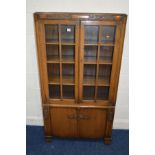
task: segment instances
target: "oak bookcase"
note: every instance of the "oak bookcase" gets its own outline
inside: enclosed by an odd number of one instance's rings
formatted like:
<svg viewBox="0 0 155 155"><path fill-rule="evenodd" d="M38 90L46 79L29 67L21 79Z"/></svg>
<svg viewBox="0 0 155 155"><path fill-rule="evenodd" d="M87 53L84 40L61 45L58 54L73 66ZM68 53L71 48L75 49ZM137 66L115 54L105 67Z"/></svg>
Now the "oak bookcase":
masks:
<svg viewBox="0 0 155 155"><path fill-rule="evenodd" d="M34 16L36 35L37 48L41 90L45 137L48 141L54 136L58 137L87 138L103 138L105 143L106 144L110 144L111 140L113 122L119 77L121 62L125 30L127 16L124 14L114 14L92 13L54 13L36 12Z"/></svg>

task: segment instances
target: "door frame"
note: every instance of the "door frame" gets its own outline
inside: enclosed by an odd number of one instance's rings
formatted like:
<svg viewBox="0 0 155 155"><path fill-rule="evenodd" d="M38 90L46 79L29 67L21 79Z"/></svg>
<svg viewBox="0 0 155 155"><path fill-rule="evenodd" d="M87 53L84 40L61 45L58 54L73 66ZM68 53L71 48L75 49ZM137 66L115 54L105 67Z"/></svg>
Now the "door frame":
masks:
<svg viewBox="0 0 155 155"><path fill-rule="evenodd" d="M81 21L80 28L80 39L81 37L80 45L79 54L80 52L79 61L80 62L79 65L79 100L81 104L90 102L90 104L95 104L96 102L92 100L88 101L84 101L83 98L83 80L84 62L84 27L85 25L89 25L104 26L102 25L111 26L116 26L115 35L115 44L113 54L112 66L111 73L109 91L109 98L108 100L112 105L115 105L117 93L117 88L119 80L119 75L121 63L122 55L123 42L125 30L125 25L126 19L124 19L124 20L120 22L121 21ZM108 101L107 100L102 100L103 101L98 101L99 104L103 104ZM98 44L97 45L98 47Z"/></svg>
<svg viewBox="0 0 155 155"><path fill-rule="evenodd" d="M52 102L57 103L57 102L60 104L62 100L63 105L64 104L66 100L67 101L71 103L77 103L78 97L78 57L79 39L79 21L75 20L70 21L66 20L37 20L36 22L37 38L38 56L39 69L40 77L40 82L42 90L42 97L45 98L43 102L43 104L47 104ZM45 33L45 26L46 24L65 25L74 25L75 27L75 51L75 63L74 70L75 76L74 74L75 83L74 87L75 93L75 99L62 99L64 100L58 99L52 99L49 97L48 80L47 63L46 50ZM59 47L59 44L58 45ZM62 93L62 90L61 91Z"/></svg>

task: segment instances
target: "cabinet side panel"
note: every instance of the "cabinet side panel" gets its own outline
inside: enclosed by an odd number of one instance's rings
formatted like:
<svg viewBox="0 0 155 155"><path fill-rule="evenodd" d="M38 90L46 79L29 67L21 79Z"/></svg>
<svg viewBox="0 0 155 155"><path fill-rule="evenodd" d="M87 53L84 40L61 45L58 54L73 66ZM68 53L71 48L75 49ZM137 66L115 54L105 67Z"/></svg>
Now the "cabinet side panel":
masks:
<svg viewBox="0 0 155 155"><path fill-rule="evenodd" d="M39 21L36 14L35 16L34 14L35 29L36 42L37 48L37 54L38 62L39 74L40 86L41 90L42 104L45 104L45 94L43 82L43 77L42 66L42 62L41 57L42 57L41 53L40 40L41 34L41 30Z"/></svg>
<svg viewBox="0 0 155 155"><path fill-rule="evenodd" d="M107 114L106 126L104 138L105 143L108 144L111 142L112 138L112 132L113 122L115 109L108 109Z"/></svg>
<svg viewBox="0 0 155 155"><path fill-rule="evenodd" d="M42 62L43 61L42 58L42 52L41 47L42 49L41 42L42 35L41 28L41 24L39 20L38 19L37 15L34 15L35 26L36 36L37 53L38 61L39 72L40 88L41 92L42 104L43 118L44 122L44 127L45 137L51 137L51 130L50 121L49 108L47 106L43 106L43 105L47 104L47 99L45 93L44 76Z"/></svg>
<svg viewBox="0 0 155 155"><path fill-rule="evenodd" d="M109 97L111 103L112 102L114 106L116 103L117 93L119 80L120 70L122 57L123 47L124 37L125 33L126 21L126 17L124 17L123 21L118 22L117 26L116 37L116 44L114 53L113 58L113 64L111 76L111 84Z"/></svg>
<svg viewBox="0 0 155 155"><path fill-rule="evenodd" d="M52 137L52 133L51 122L50 107L48 106L43 106L43 110L44 124L44 128L45 136L46 138L51 137Z"/></svg>

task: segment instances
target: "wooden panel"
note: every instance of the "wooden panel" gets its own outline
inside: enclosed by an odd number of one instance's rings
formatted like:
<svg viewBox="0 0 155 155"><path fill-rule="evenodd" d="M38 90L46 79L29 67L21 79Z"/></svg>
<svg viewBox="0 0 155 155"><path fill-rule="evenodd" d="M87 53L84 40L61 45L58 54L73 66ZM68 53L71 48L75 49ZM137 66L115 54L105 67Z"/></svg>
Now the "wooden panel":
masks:
<svg viewBox="0 0 155 155"><path fill-rule="evenodd" d="M106 110L100 109L80 109L78 112L79 118L78 123L79 133L79 137L84 138L99 138L104 137L104 135L106 124Z"/></svg>
<svg viewBox="0 0 155 155"><path fill-rule="evenodd" d="M60 137L77 137L77 127L76 114L76 110L72 108L51 108L51 117L52 131L52 135Z"/></svg>
<svg viewBox="0 0 155 155"><path fill-rule="evenodd" d="M114 118L114 113L115 109L110 109L110 107L107 111L107 120L105 133L104 138L104 143L106 144L110 144L112 139L111 137L112 133L113 122Z"/></svg>
<svg viewBox="0 0 155 155"><path fill-rule="evenodd" d="M51 120L50 116L49 107L46 103L42 108L43 108L43 112L44 122L44 130L46 137L46 138L50 138L52 135L52 130L51 132L52 127L51 129L51 123L50 118Z"/></svg>
<svg viewBox="0 0 155 155"><path fill-rule="evenodd" d="M33 15L37 16L35 17L39 19L45 19L43 20L48 19L50 21L49 19L55 20L57 19L61 20L59 19L74 20L96 20L100 21L98 20L107 21L120 21L125 17L127 16L125 14L107 13L81 13L73 12L75 13L61 12L37 12Z"/></svg>
<svg viewBox="0 0 155 155"><path fill-rule="evenodd" d="M113 60L113 64L111 76L111 84L109 98L110 101L113 102L114 106L116 104L117 90L118 89L119 75L120 71L121 63L123 48L123 44L125 33L125 27L127 18L125 17L123 20L123 22L121 22L117 25L116 36L116 45L117 45L114 50Z"/></svg>
<svg viewBox="0 0 155 155"><path fill-rule="evenodd" d="M81 22L85 25L115 25L117 23L113 21L83 21Z"/></svg>

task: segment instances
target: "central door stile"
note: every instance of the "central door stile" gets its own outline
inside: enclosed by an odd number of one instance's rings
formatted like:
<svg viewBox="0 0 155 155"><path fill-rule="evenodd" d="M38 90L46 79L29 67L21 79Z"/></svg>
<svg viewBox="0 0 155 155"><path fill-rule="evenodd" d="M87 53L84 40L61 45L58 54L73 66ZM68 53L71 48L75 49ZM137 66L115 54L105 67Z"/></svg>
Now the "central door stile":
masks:
<svg viewBox="0 0 155 155"><path fill-rule="evenodd" d="M78 89L79 85L79 76L80 72L79 67L79 60L78 62L79 58L79 49L80 41L79 37L80 39L79 33L79 29L80 29L79 25L79 21L77 21L75 27L75 103L77 104L79 100L79 91L78 93L79 87Z"/></svg>
<svg viewBox="0 0 155 155"><path fill-rule="evenodd" d="M59 34L58 32L59 36L59 57L60 59L59 58L60 68L60 99L63 100L63 94L62 81L62 53L61 40L61 26L59 23L58 28L58 30Z"/></svg>
<svg viewBox="0 0 155 155"><path fill-rule="evenodd" d="M79 32L80 36L81 37L78 37L82 39L79 39L79 60L78 58L79 64L79 84L78 82L79 86L79 103L81 103L82 101L83 94L82 96L83 92L83 63L84 59L83 61L84 53L84 25L81 20L80 25L80 34Z"/></svg>

